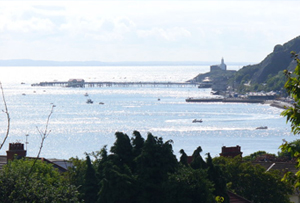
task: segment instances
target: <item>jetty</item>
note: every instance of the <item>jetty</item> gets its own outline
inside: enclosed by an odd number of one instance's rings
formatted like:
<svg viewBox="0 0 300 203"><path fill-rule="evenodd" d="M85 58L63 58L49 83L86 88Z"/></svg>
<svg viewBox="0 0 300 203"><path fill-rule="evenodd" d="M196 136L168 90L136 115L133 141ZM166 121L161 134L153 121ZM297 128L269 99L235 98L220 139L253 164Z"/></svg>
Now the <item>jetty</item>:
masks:
<svg viewBox="0 0 300 203"><path fill-rule="evenodd" d="M258 99L240 98L229 98L213 97L211 98L188 98L187 97L186 102L215 102L232 103L263 103L266 101L262 99Z"/></svg>
<svg viewBox="0 0 300 203"><path fill-rule="evenodd" d="M46 82L42 82L31 84L31 86L40 86L44 87L48 86L52 86L73 87L107 87L118 86L122 87L135 86L154 86L154 87L158 86L169 87L173 86L182 87L193 87L198 85L198 83L190 82L115 82L107 81L91 82L87 82L82 79L71 79L68 81L58 81Z"/></svg>
<svg viewBox="0 0 300 203"><path fill-rule="evenodd" d="M284 101L276 99L269 100L260 98L261 99L254 98L256 99L249 97L251 98L229 98L214 97L210 98L188 98L187 97L186 102L192 102L207 103L214 102L233 103L254 103L267 104L273 107L275 107L283 109L287 109L291 107L293 107L293 105L291 101Z"/></svg>

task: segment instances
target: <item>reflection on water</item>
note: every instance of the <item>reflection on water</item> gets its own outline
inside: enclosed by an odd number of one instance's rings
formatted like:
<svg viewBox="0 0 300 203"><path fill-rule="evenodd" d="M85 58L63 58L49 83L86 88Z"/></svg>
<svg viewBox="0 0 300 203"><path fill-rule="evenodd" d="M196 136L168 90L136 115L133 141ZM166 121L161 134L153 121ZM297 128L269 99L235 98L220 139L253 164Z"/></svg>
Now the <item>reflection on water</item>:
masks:
<svg viewBox="0 0 300 203"><path fill-rule="evenodd" d="M290 127L280 115L281 110L267 105L256 104L212 103L186 103L185 99L189 97L210 96L210 90L206 89L175 87L125 87L83 88L44 87L31 87L31 83L57 79L82 78L101 79L106 80L125 75L127 79L156 80L165 80L170 77L179 82L198 74L198 67L159 67L77 67L73 69L69 67L61 68L44 67L40 69L31 66L31 74L20 67L16 67L23 76L17 75L13 79L11 75L13 70L3 73L11 78L3 78L3 84L6 98L11 118L11 134L1 153L5 154L9 142L25 141L25 135L29 134L28 156L35 156L39 150L40 137L37 128L44 129L47 117L50 113L51 103L56 105L54 112L50 120L49 128L51 132L44 144L41 157L69 158L73 156L84 157L84 152L89 152L99 150L105 145L111 146L115 140L114 132L121 131L130 135L135 130L139 130L146 139L148 131L157 136L162 136L165 141L170 139L174 141L174 154L179 155L179 150L184 149L189 155L200 145L203 149L203 154L210 152L213 157L221 152L221 146L231 146L240 145L244 155L260 150L264 150L271 153L276 153L283 139L290 140L296 139L290 132ZM0 114L0 135L4 135L6 128L6 119L4 114ZM86 104L86 91L95 104ZM254 130L259 126L268 126L268 130ZM202 119L203 123L192 123L192 119ZM26 84L20 84L22 80ZM103 105L98 104L103 101ZM152 74L151 70L155 70Z"/></svg>

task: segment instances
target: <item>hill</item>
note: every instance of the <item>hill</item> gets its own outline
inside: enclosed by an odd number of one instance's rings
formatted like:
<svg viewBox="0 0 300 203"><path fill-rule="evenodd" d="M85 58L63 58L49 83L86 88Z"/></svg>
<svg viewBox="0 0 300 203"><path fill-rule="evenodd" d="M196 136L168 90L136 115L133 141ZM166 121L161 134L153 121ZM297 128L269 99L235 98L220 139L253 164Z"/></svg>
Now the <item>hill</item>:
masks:
<svg viewBox="0 0 300 203"><path fill-rule="evenodd" d="M267 91L276 90L281 90L285 82L285 77L283 73L284 69L293 70L296 66L296 64L291 57L291 51L298 53L300 53L300 35L282 45L275 45L273 52L268 55L265 59L258 64L245 66L241 69L235 73L234 77L231 79L230 84L237 88L239 92L240 91L259 91L263 90ZM243 85L248 83L248 86Z"/></svg>

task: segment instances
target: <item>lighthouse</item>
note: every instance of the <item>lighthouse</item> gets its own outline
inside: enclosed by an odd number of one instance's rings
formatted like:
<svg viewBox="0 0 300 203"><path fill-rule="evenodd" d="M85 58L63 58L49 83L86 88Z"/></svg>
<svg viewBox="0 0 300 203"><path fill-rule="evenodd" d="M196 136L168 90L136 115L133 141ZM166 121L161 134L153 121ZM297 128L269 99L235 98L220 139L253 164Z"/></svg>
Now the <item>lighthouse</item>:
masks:
<svg viewBox="0 0 300 203"><path fill-rule="evenodd" d="M224 64L224 60L222 57L220 66L221 70L222 70L226 71L227 67L225 63Z"/></svg>

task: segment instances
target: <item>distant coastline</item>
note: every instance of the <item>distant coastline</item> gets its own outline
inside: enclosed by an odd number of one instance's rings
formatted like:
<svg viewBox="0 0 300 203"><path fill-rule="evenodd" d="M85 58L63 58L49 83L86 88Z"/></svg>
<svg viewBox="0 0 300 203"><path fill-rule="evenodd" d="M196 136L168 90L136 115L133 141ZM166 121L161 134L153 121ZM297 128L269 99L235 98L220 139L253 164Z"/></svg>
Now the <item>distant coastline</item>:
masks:
<svg viewBox="0 0 300 203"><path fill-rule="evenodd" d="M19 59L13 59L11 60L0 60L0 67L7 66L201 66L214 64L217 62L213 61L204 61L206 62L200 61L127 61L113 62L91 61L59 61L41 60ZM250 64L251 63L235 62L229 63L231 62L227 63L232 66L242 66Z"/></svg>

